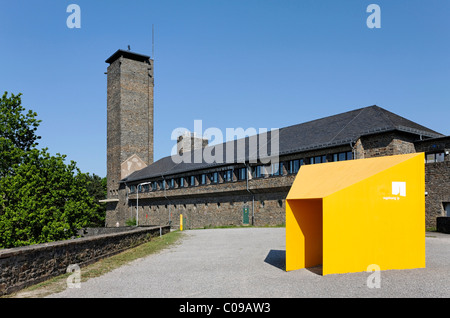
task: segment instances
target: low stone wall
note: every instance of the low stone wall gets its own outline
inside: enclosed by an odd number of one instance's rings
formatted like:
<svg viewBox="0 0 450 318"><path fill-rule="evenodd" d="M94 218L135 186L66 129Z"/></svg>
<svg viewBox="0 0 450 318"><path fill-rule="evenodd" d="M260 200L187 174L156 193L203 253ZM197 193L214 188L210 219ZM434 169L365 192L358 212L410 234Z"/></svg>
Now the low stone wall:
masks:
<svg viewBox="0 0 450 318"><path fill-rule="evenodd" d="M149 241L153 237L165 234L171 231L169 226L155 227L140 227L126 231L122 231L118 233L104 234L63 241L54 242L43 244L0 250L0 295L8 294L58 275L66 273L68 267L75 264L81 267L94 262L102 258L116 254L127 249Z"/></svg>

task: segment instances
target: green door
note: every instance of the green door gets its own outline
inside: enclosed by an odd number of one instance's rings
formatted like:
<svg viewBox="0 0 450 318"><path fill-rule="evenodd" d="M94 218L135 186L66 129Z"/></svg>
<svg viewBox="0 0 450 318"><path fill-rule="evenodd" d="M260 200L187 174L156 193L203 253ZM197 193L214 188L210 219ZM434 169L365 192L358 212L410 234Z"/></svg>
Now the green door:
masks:
<svg viewBox="0 0 450 318"><path fill-rule="evenodd" d="M248 206L244 206L243 209L243 223L244 225L248 225L249 223L249 208Z"/></svg>
<svg viewBox="0 0 450 318"><path fill-rule="evenodd" d="M188 226L187 221L188 223L187 215L183 214L183 229L188 229Z"/></svg>

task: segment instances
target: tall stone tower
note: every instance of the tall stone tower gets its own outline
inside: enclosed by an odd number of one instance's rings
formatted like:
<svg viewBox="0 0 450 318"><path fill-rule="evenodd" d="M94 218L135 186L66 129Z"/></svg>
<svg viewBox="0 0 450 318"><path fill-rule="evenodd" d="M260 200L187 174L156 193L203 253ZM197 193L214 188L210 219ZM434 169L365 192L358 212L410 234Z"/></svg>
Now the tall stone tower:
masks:
<svg viewBox="0 0 450 318"><path fill-rule="evenodd" d="M126 187L118 182L133 172L153 163L153 132L154 96L153 60L147 56L123 50L119 50L106 60L109 65L107 69L107 188L108 194L107 205L106 226L123 226L130 217L129 209L126 200Z"/></svg>

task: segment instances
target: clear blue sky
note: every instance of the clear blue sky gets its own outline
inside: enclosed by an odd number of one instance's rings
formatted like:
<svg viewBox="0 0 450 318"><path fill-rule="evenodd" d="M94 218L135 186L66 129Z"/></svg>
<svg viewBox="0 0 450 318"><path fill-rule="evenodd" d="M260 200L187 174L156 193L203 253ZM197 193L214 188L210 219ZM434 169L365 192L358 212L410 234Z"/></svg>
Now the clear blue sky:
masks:
<svg viewBox="0 0 450 318"><path fill-rule="evenodd" d="M9 1L1 0L0 15L0 92L23 93L23 105L37 112L42 122L38 132L43 137L39 146L48 147L50 152L66 154L84 172L106 176L106 59L118 49L126 49L130 44L132 51L148 55L152 54L151 35L152 23L155 28L155 159L169 155L175 142L171 138L172 130L180 126L192 129L196 119L203 119L203 128L218 127L224 132L227 127L279 128L375 104L449 136L450 102L450 0L407 1L319 0L187 0L129 1L71 0ZM67 6L73 2L81 7L81 29L70 29L66 26ZM381 7L381 29L368 29L366 7L373 2Z"/></svg>

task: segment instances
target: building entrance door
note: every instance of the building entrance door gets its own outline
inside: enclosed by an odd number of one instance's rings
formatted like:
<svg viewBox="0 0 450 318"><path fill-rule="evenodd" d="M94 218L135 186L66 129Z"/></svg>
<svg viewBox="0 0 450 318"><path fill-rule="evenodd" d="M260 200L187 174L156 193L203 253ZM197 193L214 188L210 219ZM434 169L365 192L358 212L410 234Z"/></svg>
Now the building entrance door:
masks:
<svg viewBox="0 0 450 318"><path fill-rule="evenodd" d="M443 202L443 204L445 212L445 216L450 217L450 202Z"/></svg>
<svg viewBox="0 0 450 318"><path fill-rule="evenodd" d="M243 223L244 225L248 225L249 223L249 209L248 205L244 205L243 210Z"/></svg>

